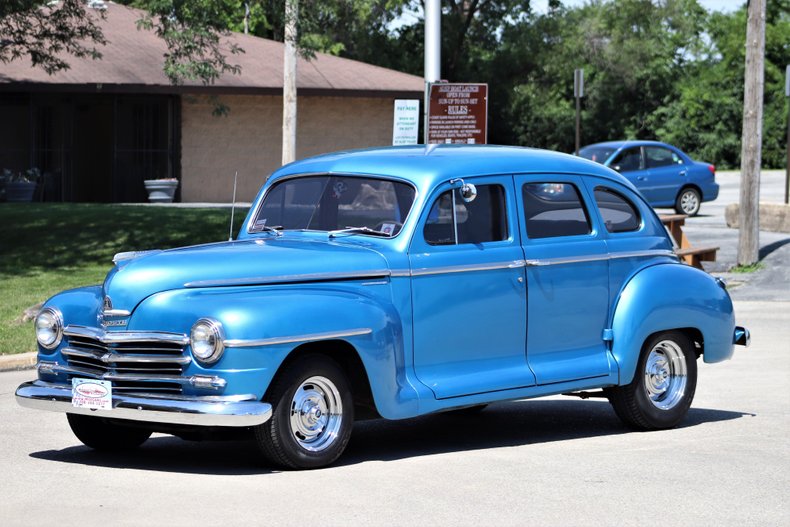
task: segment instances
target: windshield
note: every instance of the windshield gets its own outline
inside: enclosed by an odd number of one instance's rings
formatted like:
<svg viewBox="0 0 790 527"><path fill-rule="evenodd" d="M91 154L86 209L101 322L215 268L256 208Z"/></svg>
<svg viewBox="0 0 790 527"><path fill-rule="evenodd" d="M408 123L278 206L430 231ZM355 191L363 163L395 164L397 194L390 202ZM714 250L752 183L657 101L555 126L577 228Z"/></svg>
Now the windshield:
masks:
<svg viewBox="0 0 790 527"><path fill-rule="evenodd" d="M334 231L354 227L364 227L391 236L397 235L411 208L417 191L410 185L396 181L366 177L324 175L293 178L277 183L268 191L249 232L260 232L268 227L287 230L303 230Z"/></svg>
<svg viewBox="0 0 790 527"><path fill-rule="evenodd" d="M579 156L602 164L613 154L616 149L615 147L592 146L583 148L579 152Z"/></svg>

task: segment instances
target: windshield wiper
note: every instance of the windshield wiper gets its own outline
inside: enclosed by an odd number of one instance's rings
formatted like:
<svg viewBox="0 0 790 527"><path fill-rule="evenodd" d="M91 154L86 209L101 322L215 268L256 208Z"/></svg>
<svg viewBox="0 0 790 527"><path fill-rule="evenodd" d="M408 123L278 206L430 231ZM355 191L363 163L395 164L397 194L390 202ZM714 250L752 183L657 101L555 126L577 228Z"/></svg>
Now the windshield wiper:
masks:
<svg viewBox="0 0 790 527"><path fill-rule="evenodd" d="M365 234L386 237L391 237L393 233L376 230L365 226L357 227L350 226L343 229L334 230L328 232L328 237L333 238L341 234Z"/></svg>
<svg viewBox="0 0 790 527"><path fill-rule="evenodd" d="M273 232L278 237L283 235L282 231L283 227L281 226L270 226L263 224L254 226L251 232Z"/></svg>

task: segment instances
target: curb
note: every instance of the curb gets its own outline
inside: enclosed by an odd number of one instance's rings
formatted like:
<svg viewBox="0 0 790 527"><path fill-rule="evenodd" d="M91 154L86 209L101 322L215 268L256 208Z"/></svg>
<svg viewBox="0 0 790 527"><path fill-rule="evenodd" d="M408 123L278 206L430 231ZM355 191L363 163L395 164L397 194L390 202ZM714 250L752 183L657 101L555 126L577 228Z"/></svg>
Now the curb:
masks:
<svg viewBox="0 0 790 527"><path fill-rule="evenodd" d="M0 355L0 372L32 369L35 367L37 360L37 352L29 352L27 353L8 355Z"/></svg>

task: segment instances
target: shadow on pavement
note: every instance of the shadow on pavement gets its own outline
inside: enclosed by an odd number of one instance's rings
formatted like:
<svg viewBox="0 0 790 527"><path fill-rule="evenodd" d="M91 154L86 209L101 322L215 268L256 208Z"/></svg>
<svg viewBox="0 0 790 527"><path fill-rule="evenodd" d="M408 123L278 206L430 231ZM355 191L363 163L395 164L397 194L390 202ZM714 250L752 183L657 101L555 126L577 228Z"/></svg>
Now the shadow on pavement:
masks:
<svg viewBox="0 0 790 527"><path fill-rule="evenodd" d="M786 245L790 243L790 237L784 239L773 242L762 247L759 250L758 256L759 260L762 260L775 251Z"/></svg>
<svg viewBox="0 0 790 527"><path fill-rule="evenodd" d="M451 412L398 421L377 420L356 423L347 451L335 465L352 465L374 460L389 461L436 454L563 441L583 438L633 433L620 422L607 402L567 400L523 401L495 404L478 413ZM31 453L31 457L44 460L104 467L168 472L231 475L267 474L274 471L262 465L253 441L215 441L191 442L168 436L155 436L136 451L120 453L96 452L82 445ZM680 428L713 422L730 420L753 414L739 412L692 408Z"/></svg>

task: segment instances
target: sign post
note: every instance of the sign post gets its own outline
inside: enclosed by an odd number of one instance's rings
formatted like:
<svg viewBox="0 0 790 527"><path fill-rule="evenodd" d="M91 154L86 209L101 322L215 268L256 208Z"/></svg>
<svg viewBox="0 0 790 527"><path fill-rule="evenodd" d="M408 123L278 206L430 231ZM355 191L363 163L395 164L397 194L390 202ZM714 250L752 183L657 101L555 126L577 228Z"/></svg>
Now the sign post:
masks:
<svg viewBox="0 0 790 527"><path fill-rule="evenodd" d="M784 202L786 204L790 203L790 65L786 65L786 77L785 94L788 99L788 119L787 134L786 157L787 155L786 170L785 195Z"/></svg>
<svg viewBox="0 0 790 527"><path fill-rule="evenodd" d="M393 140L392 144L395 146L418 144L419 118L420 100L413 100L395 99L394 104L393 133Z"/></svg>
<svg viewBox="0 0 790 527"><path fill-rule="evenodd" d="M442 143L451 144L487 144L487 97L488 85L475 83L435 83L430 85L430 90L428 114L427 143L432 144Z"/></svg>
<svg viewBox="0 0 790 527"><path fill-rule="evenodd" d="M580 116L580 101L584 94L584 80L583 69L574 69L574 93L576 112L575 135L575 155L579 156L580 144L580 129L581 125Z"/></svg>

